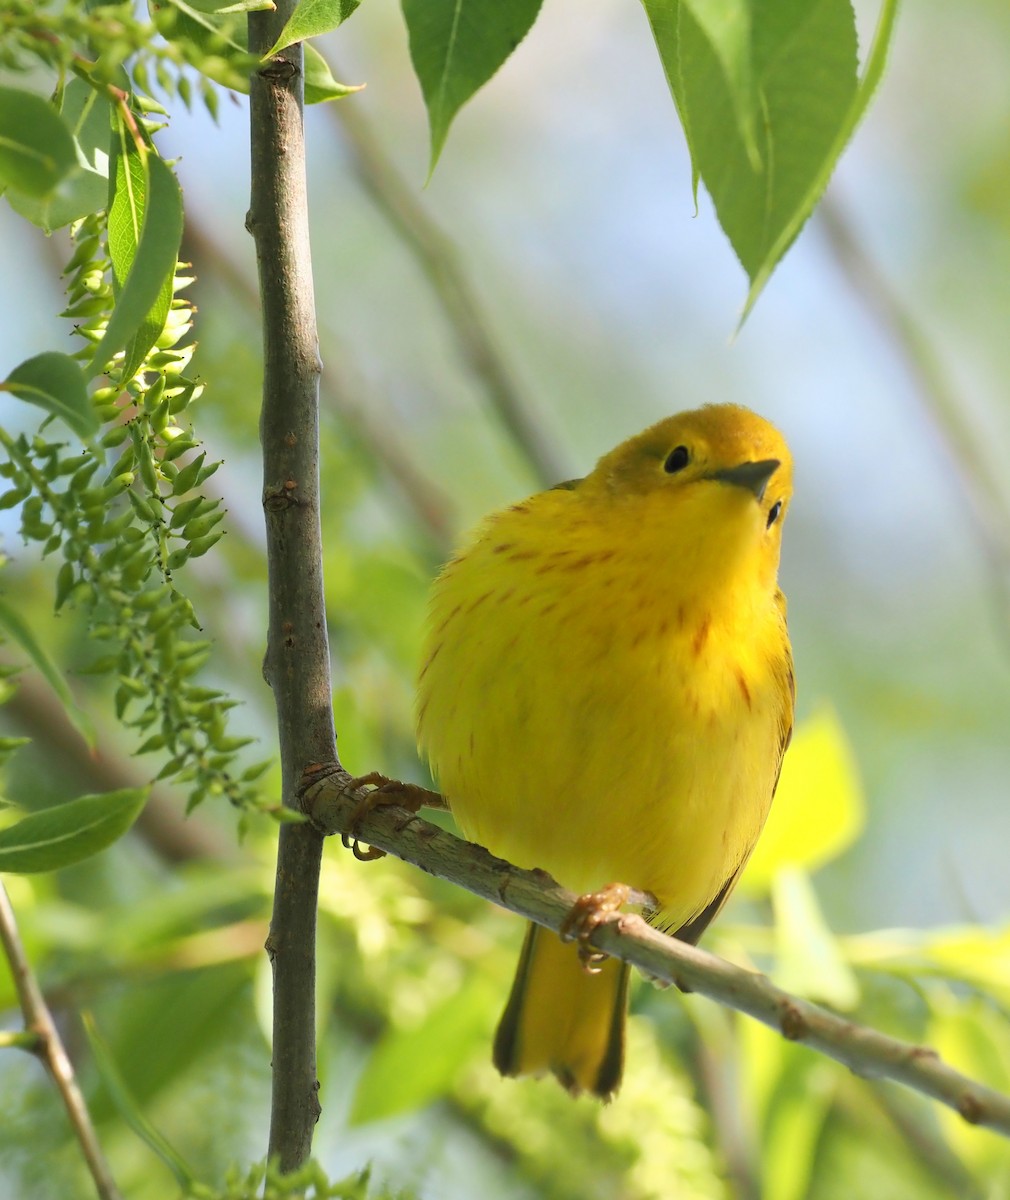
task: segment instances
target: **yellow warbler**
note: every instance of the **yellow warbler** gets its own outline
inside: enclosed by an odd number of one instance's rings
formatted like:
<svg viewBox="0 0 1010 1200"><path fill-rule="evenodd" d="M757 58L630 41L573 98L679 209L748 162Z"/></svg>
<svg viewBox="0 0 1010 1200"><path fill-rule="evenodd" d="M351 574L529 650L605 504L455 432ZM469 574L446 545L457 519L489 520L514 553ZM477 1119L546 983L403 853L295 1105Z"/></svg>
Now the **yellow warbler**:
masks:
<svg viewBox="0 0 1010 1200"><path fill-rule="evenodd" d="M783 437L765 420L740 406L712 405L663 420L604 456L590 474L488 516L435 582L417 700L418 741L465 836L521 867L546 869L564 886L584 894L616 880L656 897L654 924L694 942L721 908L757 839L768 812L792 724L794 687L783 595L777 585L782 521L791 496L791 459ZM568 1090L610 1097L622 1074L628 968L610 959L597 974L586 971L575 947L531 925L494 1048L494 1064L507 1076L551 1070Z"/></svg>

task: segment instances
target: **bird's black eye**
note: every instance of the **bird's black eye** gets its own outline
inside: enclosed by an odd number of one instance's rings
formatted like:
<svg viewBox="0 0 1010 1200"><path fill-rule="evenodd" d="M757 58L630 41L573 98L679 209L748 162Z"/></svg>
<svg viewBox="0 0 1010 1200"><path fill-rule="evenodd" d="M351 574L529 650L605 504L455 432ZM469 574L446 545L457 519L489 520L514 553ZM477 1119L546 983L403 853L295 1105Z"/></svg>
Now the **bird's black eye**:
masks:
<svg viewBox="0 0 1010 1200"><path fill-rule="evenodd" d="M782 509L782 501L777 501L771 508L769 511L767 521L767 527L770 528L778 518Z"/></svg>
<svg viewBox="0 0 1010 1200"><path fill-rule="evenodd" d="M669 454L664 464L664 470L668 473L675 473L680 471L688 465L690 458L690 454L688 448L683 445L679 445Z"/></svg>

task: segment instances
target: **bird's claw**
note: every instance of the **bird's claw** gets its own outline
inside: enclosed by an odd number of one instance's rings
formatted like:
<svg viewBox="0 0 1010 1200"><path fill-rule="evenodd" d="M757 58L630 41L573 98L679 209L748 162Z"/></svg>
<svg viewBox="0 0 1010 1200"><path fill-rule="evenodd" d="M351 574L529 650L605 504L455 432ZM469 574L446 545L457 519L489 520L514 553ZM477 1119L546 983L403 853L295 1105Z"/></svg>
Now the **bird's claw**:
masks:
<svg viewBox="0 0 1010 1200"><path fill-rule="evenodd" d="M396 805L416 814L423 807L444 807L444 803L439 795L417 785L391 779L378 772L372 772L365 775L350 779L343 788L344 793L351 793L364 788L372 788L359 799L351 815L346 832L341 835L342 844L347 848L361 861L373 861L386 855L384 850L372 846L363 847L357 835L357 827L369 812L383 805Z"/></svg>
<svg viewBox="0 0 1010 1200"><path fill-rule="evenodd" d="M623 883L611 883L598 891L580 896L566 917L560 929L560 935L563 941L578 941L577 951L584 968L589 973L599 973L603 962L608 956L591 945L588 940L596 929L627 903L631 894L631 889Z"/></svg>

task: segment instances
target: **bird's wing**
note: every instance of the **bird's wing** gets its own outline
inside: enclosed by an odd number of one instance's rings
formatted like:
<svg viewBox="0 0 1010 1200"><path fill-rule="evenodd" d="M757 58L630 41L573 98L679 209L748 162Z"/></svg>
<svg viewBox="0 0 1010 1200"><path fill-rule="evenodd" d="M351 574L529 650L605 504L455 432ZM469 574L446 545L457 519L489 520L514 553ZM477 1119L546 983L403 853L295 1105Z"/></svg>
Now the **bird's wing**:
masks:
<svg viewBox="0 0 1010 1200"><path fill-rule="evenodd" d="M703 911L672 933L675 937L691 944L696 944L711 922L718 915L732 891L749 858L753 845L743 859L728 878L716 896ZM779 733L778 762L772 792L773 798L780 776L782 763L792 735L795 700L795 679L791 652L787 638L785 655L781 665L780 683L785 699ZM785 599L781 590L775 598L785 618Z"/></svg>

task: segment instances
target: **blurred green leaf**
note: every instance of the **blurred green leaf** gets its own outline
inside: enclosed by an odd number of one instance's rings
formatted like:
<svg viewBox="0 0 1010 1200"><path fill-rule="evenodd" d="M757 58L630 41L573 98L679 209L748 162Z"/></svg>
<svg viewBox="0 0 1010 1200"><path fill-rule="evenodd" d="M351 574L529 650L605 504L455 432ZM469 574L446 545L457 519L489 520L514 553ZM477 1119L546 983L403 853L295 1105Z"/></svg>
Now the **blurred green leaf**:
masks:
<svg viewBox="0 0 1010 1200"><path fill-rule="evenodd" d="M953 995L947 988L934 992L926 1041L953 1068L1003 1093L1010 1093L1010 1036L1005 1013L980 996L966 1001ZM999 1141L984 1130L974 1127L957 1113L942 1107L938 1113L940 1126L957 1152L975 1168L991 1178L995 1170L1006 1171L1007 1161L1005 1143Z"/></svg>
<svg viewBox="0 0 1010 1200"><path fill-rule="evenodd" d="M333 31L356 10L361 0L300 0L279 37L264 59L295 43Z"/></svg>
<svg viewBox="0 0 1010 1200"><path fill-rule="evenodd" d="M431 143L429 175L434 171L452 121L463 104L496 73L529 31L540 9L541 0L447 0L402 0L403 13L408 28L411 59L422 90L428 113Z"/></svg>
<svg viewBox="0 0 1010 1200"><path fill-rule="evenodd" d="M478 1045L487 1040L490 1019L499 999L483 976L475 974L444 1003L433 1009L419 1026L388 1031L375 1046L357 1085L349 1119L352 1124L360 1124L415 1110L446 1094L462 1066L470 1059Z"/></svg>
<svg viewBox="0 0 1010 1200"><path fill-rule="evenodd" d="M128 1126L170 1170L181 1188L189 1189L195 1181L195 1175L177 1152L149 1121L130 1092L107 1044L98 1033L93 1020L89 1014L85 1014L83 1023L94 1060L102 1080L116 1108Z"/></svg>
<svg viewBox="0 0 1010 1200"><path fill-rule="evenodd" d="M14 210L47 232L60 228L90 213L104 210L108 201L108 171L111 131L109 101L80 78L69 79L63 90L61 116L73 133L76 156L75 164L46 197L40 199L11 191L8 198Z"/></svg>
<svg viewBox="0 0 1010 1200"><path fill-rule="evenodd" d="M80 861L106 848L125 834L141 811L148 797L149 788L135 788L90 795L31 814L0 832L0 871L15 873L31 873L55 870Z"/></svg>
<svg viewBox="0 0 1010 1200"><path fill-rule="evenodd" d="M764 1119L759 1140L761 1159L761 1194L779 1200L805 1200L809 1196L818 1143L828 1117L838 1083L838 1068L806 1048L778 1037L780 1070Z"/></svg>
<svg viewBox="0 0 1010 1200"><path fill-rule="evenodd" d="M772 896L775 915L776 955L775 982L786 991L829 1004L842 1011L854 1009L860 999L859 987L854 973L845 960L837 940L824 918L808 875L799 868L787 867L780 870L773 878Z"/></svg>
<svg viewBox="0 0 1010 1200"><path fill-rule="evenodd" d="M50 193L77 163L74 141L69 129L50 103L35 94L18 89L0 87L0 184L39 199Z"/></svg>
<svg viewBox="0 0 1010 1200"><path fill-rule="evenodd" d="M59 698L69 719L91 748L95 745L94 728L88 716L78 706L59 666L48 650L38 639L22 615L5 600L0 597L0 631L15 642L29 657L34 665Z"/></svg>
<svg viewBox="0 0 1010 1200"><path fill-rule="evenodd" d="M78 363L67 355L53 351L40 354L19 364L0 386L0 391L7 391L25 401L35 404L60 419L83 440L87 440L98 431L99 423L89 400L85 378Z"/></svg>
<svg viewBox="0 0 1010 1200"><path fill-rule="evenodd" d="M811 873L843 852L857 840L865 824L865 802L854 755L835 711L827 705L821 705L808 720L797 727L785 757L776 795L764 830L741 878L740 889L751 894L767 892L777 871L787 867L800 867Z"/></svg>

